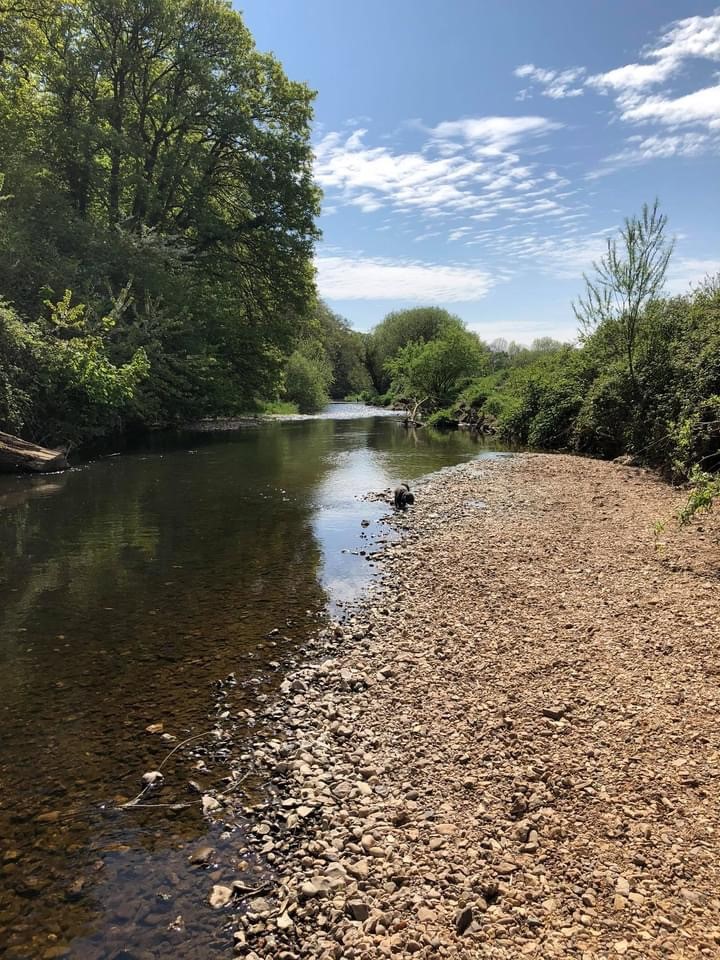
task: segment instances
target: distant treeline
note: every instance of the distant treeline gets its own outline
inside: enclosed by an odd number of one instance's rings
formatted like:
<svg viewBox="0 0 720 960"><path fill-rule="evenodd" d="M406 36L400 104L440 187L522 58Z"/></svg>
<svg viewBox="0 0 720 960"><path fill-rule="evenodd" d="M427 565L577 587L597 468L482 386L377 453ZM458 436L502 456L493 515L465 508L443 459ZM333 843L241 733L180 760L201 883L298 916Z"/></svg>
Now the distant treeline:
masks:
<svg viewBox="0 0 720 960"><path fill-rule="evenodd" d="M662 291L674 244L666 237L666 219L657 204L628 219L584 283L585 291L574 306L579 326L576 346L541 337L528 347L502 341L487 344L465 328L460 319L438 308L421 308L389 314L364 340L366 370L373 384L368 394L385 403L402 401L411 414L432 426L451 427L462 421L494 432L509 443L569 451L610 458L626 453L676 479L694 478L700 501L713 493L712 475L720 466L720 277L709 278L682 296L668 296Z"/></svg>

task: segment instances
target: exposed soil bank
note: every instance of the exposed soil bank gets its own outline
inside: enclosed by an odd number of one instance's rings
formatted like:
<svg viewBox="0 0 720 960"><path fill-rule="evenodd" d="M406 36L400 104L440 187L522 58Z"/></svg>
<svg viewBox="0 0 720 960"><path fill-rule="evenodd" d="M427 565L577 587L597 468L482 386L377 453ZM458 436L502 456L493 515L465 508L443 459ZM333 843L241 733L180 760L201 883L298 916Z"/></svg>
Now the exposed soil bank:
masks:
<svg viewBox="0 0 720 960"><path fill-rule="evenodd" d="M613 464L561 456L523 455L446 470L420 486L403 541L386 549L386 576L354 621L326 640L328 660L298 670L283 686L285 698L271 710L284 735L255 754L273 770L278 797L256 813L259 844L278 871L274 893L243 904L237 937L240 956L269 958L484 957L720 957L720 774L717 526L665 534L666 546L658 551L652 526L676 507L679 495L644 472Z"/></svg>

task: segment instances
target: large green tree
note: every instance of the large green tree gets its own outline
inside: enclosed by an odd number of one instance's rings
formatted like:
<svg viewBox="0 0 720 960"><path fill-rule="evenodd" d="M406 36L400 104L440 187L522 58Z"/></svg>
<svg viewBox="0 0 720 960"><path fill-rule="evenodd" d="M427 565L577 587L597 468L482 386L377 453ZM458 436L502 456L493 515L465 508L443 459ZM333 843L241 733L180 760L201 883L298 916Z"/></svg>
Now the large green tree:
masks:
<svg viewBox="0 0 720 960"><path fill-rule="evenodd" d="M319 195L313 183L310 134L313 94L304 84L289 81L275 57L258 52L240 15L223 0L8 0L0 6L0 171L5 174L5 201L0 207L0 295L11 301L22 316L37 318L48 295L58 300L68 288L87 305L89 316L102 316L129 283L129 306L113 332L110 346L121 363L143 346L154 370L146 383L146 401L157 415L170 414L187 397L240 404L278 389L285 360L309 321L314 302L312 255Z"/></svg>
<svg viewBox="0 0 720 960"><path fill-rule="evenodd" d="M407 344L417 342L425 343L436 338L449 327L463 328L459 318L438 307L418 307L391 312L371 331L367 345L368 368L377 393L385 393L389 387L391 377L386 365Z"/></svg>
<svg viewBox="0 0 720 960"><path fill-rule="evenodd" d="M485 373L488 367L487 350L475 334L453 324L443 329L438 337L427 342L414 341L405 345L386 364L386 369L391 378L391 388L398 398L408 403L411 419L416 420L421 408L435 409L454 400L471 379Z"/></svg>

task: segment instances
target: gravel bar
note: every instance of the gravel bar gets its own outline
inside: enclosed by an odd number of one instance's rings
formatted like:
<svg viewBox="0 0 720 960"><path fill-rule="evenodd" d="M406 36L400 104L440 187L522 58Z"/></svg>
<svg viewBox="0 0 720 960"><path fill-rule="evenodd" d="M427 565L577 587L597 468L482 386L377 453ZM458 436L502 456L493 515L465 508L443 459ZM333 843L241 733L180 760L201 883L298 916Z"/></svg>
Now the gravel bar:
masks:
<svg viewBox="0 0 720 960"><path fill-rule="evenodd" d="M658 535L655 522L672 517L683 496L644 470L570 456L524 454L442 470L416 486L416 507L393 520L404 534L375 557L384 570L361 608L317 637L317 657L290 675L264 718L278 730L274 739L256 744L255 759L271 780L271 797L250 810L257 850L274 871L266 891L249 899L242 889L215 888L216 901L234 916L237 955L254 960L416 958L649 958L720 957L720 658L718 654L718 526L711 515L681 530L672 521Z"/></svg>

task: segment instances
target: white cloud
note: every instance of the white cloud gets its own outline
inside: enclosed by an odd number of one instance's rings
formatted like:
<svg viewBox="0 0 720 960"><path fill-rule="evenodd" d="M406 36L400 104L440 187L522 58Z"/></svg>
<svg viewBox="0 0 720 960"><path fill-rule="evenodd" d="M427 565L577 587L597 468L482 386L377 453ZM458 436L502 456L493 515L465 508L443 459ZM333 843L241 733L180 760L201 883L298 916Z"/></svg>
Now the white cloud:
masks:
<svg viewBox="0 0 720 960"><path fill-rule="evenodd" d="M664 59L654 63L644 64L634 63L613 69L605 73L594 75L588 78L587 84L603 90L614 90L623 93L640 90L663 82L676 72L679 65L678 60Z"/></svg>
<svg viewBox="0 0 720 960"><path fill-rule="evenodd" d="M720 129L720 85L704 88L683 96L672 99L660 97L651 97L623 108L621 112L622 119L633 122L654 120L664 125L675 126L694 124L707 125L709 129Z"/></svg>
<svg viewBox="0 0 720 960"><path fill-rule="evenodd" d="M694 157L705 153L714 144L710 136L702 132L686 132L681 134L664 133L647 136L634 135L627 139L627 147L617 153L604 158L601 167L588 173L588 179L596 179L623 167L637 165L654 160L681 157ZM714 141L715 146L720 148L720 137Z"/></svg>
<svg viewBox="0 0 720 960"><path fill-rule="evenodd" d="M606 251L607 237L616 231L614 226L589 233L579 233L577 225L567 221L559 222L557 232L544 235L534 228L522 233L497 233L485 236L479 234L478 239L481 245L491 242L494 251L500 262L508 264L516 273L519 269L535 271L559 279L576 281L582 285L582 274L591 270L593 265ZM532 222L528 217L522 217L523 224Z"/></svg>
<svg viewBox="0 0 720 960"><path fill-rule="evenodd" d="M628 124L668 129L695 127L694 136L672 138L651 132L645 135L644 141L628 147L605 158L598 169L588 174L588 179L596 178L628 165L634 165L660 157L688 157L714 151L719 146L714 134L720 131L720 85L715 74L695 83L696 89L680 94L669 89L671 82L683 75L690 60L705 63L705 70L720 61L720 10L708 16L693 16L673 21L656 41L641 51L638 60L590 76L582 65L562 70L544 68L526 63L515 70L515 76L530 83L530 89L537 87L543 95L557 98L579 95L583 89L613 96L617 118ZM529 89L520 92L521 99L527 99ZM702 70L700 65L693 73L697 77Z"/></svg>
<svg viewBox="0 0 720 960"><path fill-rule="evenodd" d="M483 117L444 122L424 133L429 136L419 151L396 150L387 145L371 146L366 144L367 130L359 129L350 134L328 133L315 145L315 175L330 204L356 207L365 213L373 213L383 208L402 213L421 214L427 218L455 216L464 218L474 211L498 212L513 204L515 194L541 190L557 193L565 183L553 169L546 175L537 163L523 163L520 154L525 140L556 129L560 125L540 117Z"/></svg>
<svg viewBox="0 0 720 960"><path fill-rule="evenodd" d="M514 72L515 76L523 79L527 79L541 87L541 94L552 99L574 98L583 94L582 82L586 72L584 67L566 69L561 71L550 70L537 67L532 64L526 64L517 68ZM521 91L520 99L526 99L529 91Z"/></svg>
<svg viewBox="0 0 720 960"><path fill-rule="evenodd" d="M498 280L486 270L473 266L433 264L416 261L397 261L379 258L368 258L345 256L320 256L316 260L320 296L337 300L392 300L441 303L478 301L483 298Z"/></svg>
<svg viewBox="0 0 720 960"><path fill-rule="evenodd" d="M693 59L720 60L720 12L706 17L695 16L675 21L657 43L644 51L644 63L632 63L588 78L587 83L602 89L613 89L625 98L650 87L664 83L681 70L686 60Z"/></svg>
<svg viewBox="0 0 720 960"><path fill-rule="evenodd" d="M681 60L689 58L705 58L720 61L720 11L708 16L694 16L675 21L661 39L661 46L650 50L646 56Z"/></svg>
<svg viewBox="0 0 720 960"><path fill-rule="evenodd" d="M667 292L674 294L680 294L687 293L691 286L701 283L705 278L710 277L720 276L720 259L701 259L684 257L672 262L667 281Z"/></svg>
<svg viewBox="0 0 720 960"><path fill-rule="evenodd" d="M459 137L468 142L485 144L498 150L505 150L519 141L525 136L538 134L558 129L563 125L539 116L522 116L514 117L492 116L491 117L471 118L442 122L430 131L436 139L443 141Z"/></svg>

